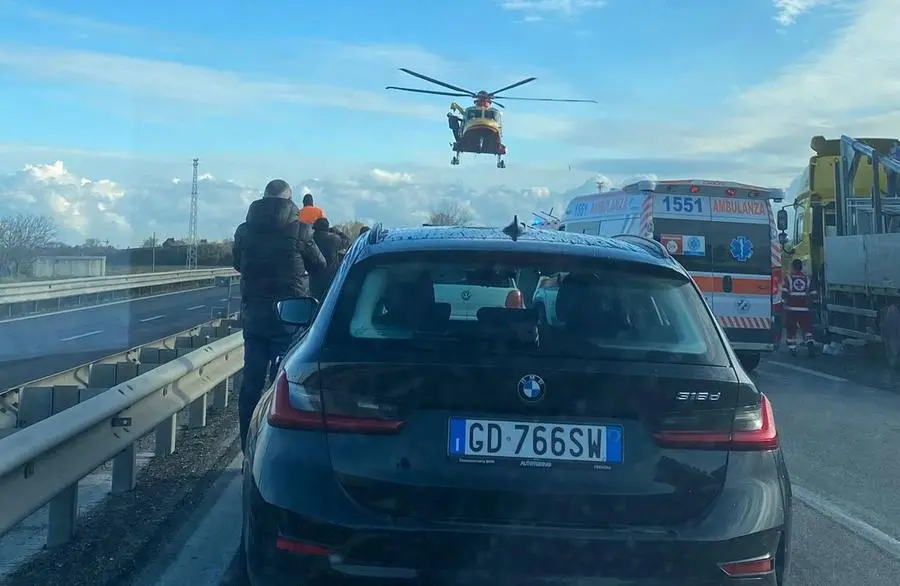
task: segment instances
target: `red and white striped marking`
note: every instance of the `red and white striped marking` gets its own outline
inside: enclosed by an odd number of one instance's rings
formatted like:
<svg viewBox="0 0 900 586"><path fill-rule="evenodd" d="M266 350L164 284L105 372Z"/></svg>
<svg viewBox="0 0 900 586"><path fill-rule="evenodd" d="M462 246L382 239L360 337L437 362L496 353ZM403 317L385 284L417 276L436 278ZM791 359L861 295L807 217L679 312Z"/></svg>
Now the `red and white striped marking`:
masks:
<svg viewBox="0 0 900 586"><path fill-rule="evenodd" d="M718 316L718 320L723 327L730 328L753 329L771 329L772 325L772 320L768 318L750 317L724 316Z"/></svg>
<svg viewBox="0 0 900 586"><path fill-rule="evenodd" d="M640 235L646 238L653 238L653 233L654 231L652 219L653 199L653 195L650 193L646 193L645 195L641 212L639 229L640 231Z"/></svg>
<svg viewBox="0 0 900 586"><path fill-rule="evenodd" d="M770 204L768 210L770 229L771 255L771 263L773 267L781 267L781 248L778 239L778 235L777 226L771 205Z"/></svg>

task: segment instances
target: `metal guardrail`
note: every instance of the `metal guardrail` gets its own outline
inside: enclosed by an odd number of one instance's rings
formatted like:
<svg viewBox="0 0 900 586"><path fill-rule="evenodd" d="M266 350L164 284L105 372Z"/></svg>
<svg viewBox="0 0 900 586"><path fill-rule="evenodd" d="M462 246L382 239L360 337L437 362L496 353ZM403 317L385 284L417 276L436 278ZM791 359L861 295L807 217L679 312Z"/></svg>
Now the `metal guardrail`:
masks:
<svg viewBox="0 0 900 586"><path fill-rule="evenodd" d="M229 277L238 276L237 272L230 268L201 269L100 277L35 281L0 285L0 304L6 304L46 300L72 296L96 294L146 287L151 287L192 281L213 280L217 277Z"/></svg>
<svg viewBox="0 0 900 586"><path fill-rule="evenodd" d="M113 493L133 489L136 479L136 461L135 442L156 429L156 453L171 453L174 449L177 414L189 406L192 426L205 425L208 392L215 391L215 402L223 406L226 402L228 381L243 367L243 342L241 332L236 332L127 380L0 440L0 536L44 505L50 503L49 546L64 542L73 534L77 511L77 483L105 462L113 460Z"/></svg>
<svg viewBox="0 0 900 586"><path fill-rule="evenodd" d="M230 326L236 315L226 312L220 316L177 333L85 363L75 367L0 390L0 439L28 425L29 421L38 418L30 413L29 402L24 399L27 392L37 394L41 391L48 396L34 400L38 411L52 408L54 389L86 391L92 389L91 379L101 367L118 370L117 365L128 364L138 368L142 365L162 363L202 344L213 338L223 337L230 332ZM116 371L112 376L121 378Z"/></svg>

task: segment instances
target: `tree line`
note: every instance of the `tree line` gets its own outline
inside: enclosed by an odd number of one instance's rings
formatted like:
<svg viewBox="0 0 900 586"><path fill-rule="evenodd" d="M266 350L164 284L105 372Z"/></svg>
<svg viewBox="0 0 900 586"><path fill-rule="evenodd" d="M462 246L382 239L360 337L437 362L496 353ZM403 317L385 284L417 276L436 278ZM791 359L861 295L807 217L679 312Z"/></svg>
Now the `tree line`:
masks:
<svg viewBox="0 0 900 586"><path fill-rule="evenodd" d="M128 248L118 248L98 238L88 238L80 245L71 245L58 241L59 225L52 216L28 213L0 217L0 277L13 277L29 275L33 261L40 256L106 256L107 270L123 270L136 267L149 269L153 267L166 268L182 267L186 265L188 247L185 240L172 237L161 239L151 236L145 239L140 247ZM473 220L473 214L469 208L455 201L446 201L433 208L428 214L426 223L430 225L467 225ZM231 266L233 240L211 241L202 238L198 243L198 266ZM353 239L366 224L357 220L334 225Z"/></svg>

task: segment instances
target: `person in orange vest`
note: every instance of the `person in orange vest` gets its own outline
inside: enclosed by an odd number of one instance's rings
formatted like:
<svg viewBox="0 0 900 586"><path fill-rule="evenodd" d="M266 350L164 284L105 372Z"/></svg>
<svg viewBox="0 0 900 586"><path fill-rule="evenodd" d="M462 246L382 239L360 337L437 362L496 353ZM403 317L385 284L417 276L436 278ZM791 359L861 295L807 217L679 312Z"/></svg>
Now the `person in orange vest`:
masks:
<svg viewBox="0 0 900 586"><path fill-rule="evenodd" d="M319 207L314 204L313 196L309 193L306 193L303 197L302 201L303 205L299 212L299 218L300 222L311 225L315 223L316 220L325 217L324 211Z"/></svg>
<svg viewBox="0 0 900 586"><path fill-rule="evenodd" d="M796 354L797 344L796 337L799 329L803 331L804 339L811 356L815 351L815 343L812 331L812 324L810 302L812 297L815 293L812 289L810 279L803 271L803 263L801 259L793 259L791 273L785 276L782 286L784 323L787 335L788 348L792 354Z"/></svg>

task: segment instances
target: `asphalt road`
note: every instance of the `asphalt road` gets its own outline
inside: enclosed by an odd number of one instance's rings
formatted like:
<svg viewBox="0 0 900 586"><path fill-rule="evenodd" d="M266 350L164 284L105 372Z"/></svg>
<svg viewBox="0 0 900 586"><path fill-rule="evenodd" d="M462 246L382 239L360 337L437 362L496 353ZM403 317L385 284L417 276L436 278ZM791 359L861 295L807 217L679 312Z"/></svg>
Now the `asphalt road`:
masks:
<svg viewBox="0 0 900 586"><path fill-rule="evenodd" d="M128 301L0 322L0 390L63 370L182 331L211 319L211 307L223 307L227 305L228 288L210 288L143 298ZM236 310L239 299L232 301L232 311ZM237 288L232 288L232 295L239 296Z"/></svg>
<svg viewBox="0 0 900 586"><path fill-rule="evenodd" d="M795 489L793 563L790 586L824 586L828 585L887 586L897 584L900 571L900 467L896 454L900 439L900 396L832 374L808 370L818 363L807 358L778 357L764 361L755 377L760 388L771 397ZM236 569L235 556L240 530L240 459L234 461L209 493L190 526L135 579L135 586L202 583L235 586L246 586ZM833 367L834 359L824 359Z"/></svg>

